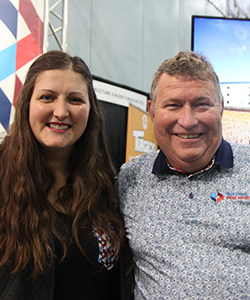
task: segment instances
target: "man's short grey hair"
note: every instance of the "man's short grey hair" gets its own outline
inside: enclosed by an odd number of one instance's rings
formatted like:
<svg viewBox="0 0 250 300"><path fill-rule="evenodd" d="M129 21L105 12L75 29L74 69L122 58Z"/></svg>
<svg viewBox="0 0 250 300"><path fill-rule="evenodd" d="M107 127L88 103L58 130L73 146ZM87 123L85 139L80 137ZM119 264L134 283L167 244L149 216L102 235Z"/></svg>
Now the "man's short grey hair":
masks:
<svg viewBox="0 0 250 300"><path fill-rule="evenodd" d="M206 57L200 54L190 51L180 51L175 57L165 60L160 66L154 76L151 87L150 97L153 108L155 102L157 91L157 86L159 79L163 73L166 73L173 76L182 78L186 80L195 79L206 81L209 80L213 82L215 86L219 102L220 107L222 107L223 97L222 95L218 77L215 72L211 64Z"/></svg>

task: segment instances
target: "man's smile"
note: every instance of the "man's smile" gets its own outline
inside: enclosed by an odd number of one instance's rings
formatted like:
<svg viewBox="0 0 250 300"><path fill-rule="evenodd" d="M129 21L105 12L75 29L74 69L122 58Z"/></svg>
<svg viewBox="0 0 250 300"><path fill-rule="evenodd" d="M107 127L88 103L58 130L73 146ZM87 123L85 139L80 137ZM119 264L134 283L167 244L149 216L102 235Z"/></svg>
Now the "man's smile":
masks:
<svg viewBox="0 0 250 300"><path fill-rule="evenodd" d="M198 138L203 134L175 134L176 136L184 139L193 139Z"/></svg>

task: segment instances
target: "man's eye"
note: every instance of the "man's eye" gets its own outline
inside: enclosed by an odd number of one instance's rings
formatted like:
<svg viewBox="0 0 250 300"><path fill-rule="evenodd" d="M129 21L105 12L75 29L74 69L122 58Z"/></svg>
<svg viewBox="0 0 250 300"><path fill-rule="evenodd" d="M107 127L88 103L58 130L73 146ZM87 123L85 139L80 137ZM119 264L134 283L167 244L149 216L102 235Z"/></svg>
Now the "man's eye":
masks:
<svg viewBox="0 0 250 300"><path fill-rule="evenodd" d="M202 103L199 103L195 106L200 107L210 107L210 104L205 102L200 102Z"/></svg>
<svg viewBox="0 0 250 300"><path fill-rule="evenodd" d="M176 103L169 103L164 106L167 108L172 109L180 107L180 105Z"/></svg>
<svg viewBox="0 0 250 300"><path fill-rule="evenodd" d="M204 111L209 109L211 105L209 104L211 103L203 102L199 102L201 103L197 103L194 108L198 110Z"/></svg>

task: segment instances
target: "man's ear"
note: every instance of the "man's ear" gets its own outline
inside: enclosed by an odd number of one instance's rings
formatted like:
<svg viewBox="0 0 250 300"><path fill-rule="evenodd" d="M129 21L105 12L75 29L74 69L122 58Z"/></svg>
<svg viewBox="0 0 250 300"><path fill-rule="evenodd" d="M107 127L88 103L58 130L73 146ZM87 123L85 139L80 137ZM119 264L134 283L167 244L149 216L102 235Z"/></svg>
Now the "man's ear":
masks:
<svg viewBox="0 0 250 300"><path fill-rule="evenodd" d="M221 119L223 114L224 108L224 99L222 99L221 108L221 112L220 110Z"/></svg>
<svg viewBox="0 0 250 300"><path fill-rule="evenodd" d="M153 123L154 121L155 113L154 112L154 108L151 100L148 100L148 109L150 116L150 117L152 121Z"/></svg>

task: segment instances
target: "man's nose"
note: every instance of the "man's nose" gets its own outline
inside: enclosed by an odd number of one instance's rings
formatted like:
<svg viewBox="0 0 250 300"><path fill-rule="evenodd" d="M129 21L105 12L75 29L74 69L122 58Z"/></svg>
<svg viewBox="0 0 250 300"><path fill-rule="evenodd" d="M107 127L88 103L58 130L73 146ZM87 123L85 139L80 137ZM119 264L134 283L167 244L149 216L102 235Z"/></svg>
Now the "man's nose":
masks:
<svg viewBox="0 0 250 300"><path fill-rule="evenodd" d="M189 130L196 126L198 123L197 117L195 112L193 108L189 105L184 105L181 110L179 115L178 122L180 126L188 130Z"/></svg>

